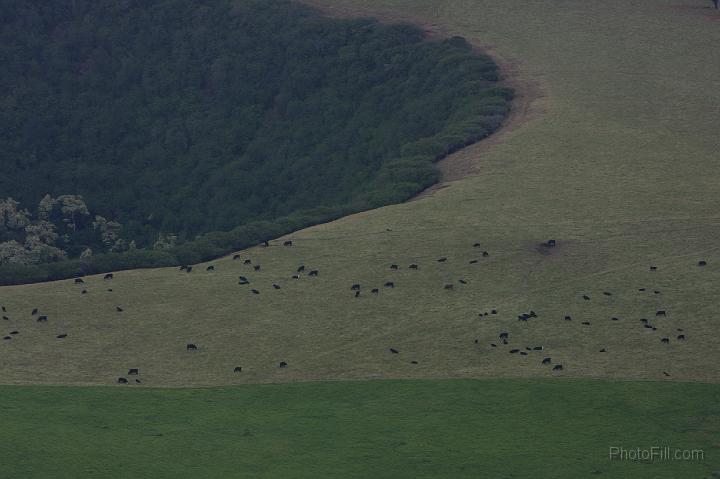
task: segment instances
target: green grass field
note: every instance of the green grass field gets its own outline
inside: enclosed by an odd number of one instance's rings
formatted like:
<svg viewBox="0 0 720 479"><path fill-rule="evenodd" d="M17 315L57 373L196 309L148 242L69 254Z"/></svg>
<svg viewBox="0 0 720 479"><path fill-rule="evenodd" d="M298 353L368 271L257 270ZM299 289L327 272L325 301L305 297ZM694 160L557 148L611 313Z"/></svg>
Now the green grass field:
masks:
<svg viewBox="0 0 720 479"><path fill-rule="evenodd" d="M174 269L119 272L109 285L99 278L87 278L88 295L70 281L0 289L10 319L2 326L21 333L0 345L0 382L7 384L111 385L131 367L139 367L143 383L126 389L6 387L2 396L19 408L5 416L2 444L18 444L17 477L48 477L38 468L62 461L68 471L88 460L94 468L122 464L113 474L155 467L148 477L188 473L203 463L210 477L228 477L247 466L247 477L456 477L549 477L649 477L706 477L717 468L719 371L720 211L718 16L701 1L565 1L549 7L543 2L394 0L316 1L336 9L421 20L448 34L459 34L488 49L513 71L513 82L524 86L529 109L518 114L524 122L494 137L491 149L479 144L460 154L472 160L476 173L418 200L357 215L295 233L293 248L274 246L240 253L263 266L259 274L229 258L215 261L215 273L198 266L189 276ZM606 448L617 440L636 447L652 440L707 449L704 463L609 464ZM148 390L141 386L224 386L247 383L380 378L427 379L415 382L334 382L329 384L245 385L230 389ZM47 462L33 459L40 436L65 432L87 442L68 452L48 436ZM245 421L266 427L262 442L236 437ZM289 279L300 264L320 271L318 278ZM433 381L429 378L535 378L531 380ZM104 433L87 423L86 406L100 422L114 428ZM539 364L545 354L565 368L558 374ZM491 348L501 330L510 332L510 345ZM545 347L526 356L508 354L507 348ZM36 323L29 313L34 306L50 317L48 323ZM236 283L238 275L248 275L259 296ZM560 245L547 255L537 245L553 237ZM516 316L531 308L540 316L524 324ZM577 378L652 380L657 382L603 382ZM363 295L355 299L349 288L362 283ZM641 327L642 317L656 325L657 332ZM240 394L255 407L230 402ZM494 308L501 314L479 318L477 314ZM160 399L161 409L153 416L149 405ZM39 430L36 425L52 420L56 427ZM189 342L199 345L197 353L184 351ZM74 414L86 417L69 429ZM381 287L386 280L397 283L393 290ZM178 453L191 443L194 453ZM675 340L681 328L688 340ZM669 314L656 320L658 308Z"/></svg>
<svg viewBox="0 0 720 479"><path fill-rule="evenodd" d="M389 381L249 386L206 389L146 389L139 391L104 388L26 387L0 387L3 400L3 428L3 461L0 478L183 478L187 477L252 478L478 478L583 478L587 477L672 479L709 477L712 471L720 468L720 410L717 385L643 382L466 380L462 381ZM705 461L610 462L609 447L642 448L665 445L682 449L704 449Z"/></svg>

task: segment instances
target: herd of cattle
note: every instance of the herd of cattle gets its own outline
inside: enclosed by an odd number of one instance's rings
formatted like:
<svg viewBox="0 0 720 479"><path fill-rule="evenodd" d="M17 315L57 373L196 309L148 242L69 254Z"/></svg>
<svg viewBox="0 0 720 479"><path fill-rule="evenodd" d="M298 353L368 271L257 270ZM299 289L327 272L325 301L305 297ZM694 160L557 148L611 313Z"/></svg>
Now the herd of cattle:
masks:
<svg viewBox="0 0 720 479"><path fill-rule="evenodd" d="M552 357L547 355L547 349L542 345L511 345L511 336L508 330L501 330L497 336L497 341L488 342L488 348L505 348L509 354L525 356L535 353L541 354L540 365L549 367L556 372L565 370L562 363L553 363ZM129 368L127 374L117 378L117 384L130 384L129 376L134 376L134 383L141 384L139 368ZM319 277L318 269L308 270L302 264L289 277L292 281L300 279L300 275L307 272L307 277ZM255 273L262 269L260 264L254 264L251 259L235 254L232 259L252 268ZM517 314L517 321L527 322L541 317L534 309ZM48 315L40 314L40 309L36 307L30 311L30 316L38 323L49 323ZM356 298L360 298L365 288L359 283L349 284L349 291ZM639 321L642 328L654 331L658 329L649 319L642 317ZM686 341L686 332L681 328L675 328L673 336L675 341ZM13 330L3 337L3 342L10 343L21 332L17 330ZM80 277L74 279L74 283L82 288L79 293L86 295L85 280ZM252 283L248 276L240 275L237 280L239 285L246 286ZM11 321L10 312L2 304L2 320ZM198 351L199 347L194 343L186 343L185 350L189 352ZM541 244L542 248L555 248L557 244L555 240L550 240ZM655 313L656 320L667 316L666 309L658 309ZM497 309L478 313L480 317L499 314ZM64 340L68 338L68 334L64 332L55 332L56 340ZM179 268L181 272L192 273L194 266L184 265ZM395 289L395 281L384 281L383 288ZM104 274L103 280L108 283L114 279L114 273ZM670 344L671 336L661 336L659 341L663 344ZM370 287L370 295L379 295L381 287ZM408 270L420 270L418 263L412 263L408 265ZM398 264L389 264L389 270L396 271L402 269ZM391 347L387 349L391 355L401 354L398 349ZM454 290L455 284L448 283L443 286L446 291ZM285 361L279 361L277 368L287 368L289 364ZM120 305L115 305L115 313L122 313L125 309ZM205 268L207 272L216 271L216 265L210 265ZM255 295L262 294L259 289L249 288L250 292ZM242 366L235 366L232 373L242 373ZM697 263L698 268L707 266L707 261L702 260ZM292 241L283 241L283 247L293 247ZM272 289L277 290L283 288L276 283L271 283ZM447 262L447 257L439 257L436 262L443 263ZM582 294L582 300L591 301L589 294ZM564 315L564 321L573 321L572 315ZM467 285L466 279L458 279L458 284ZM479 253L483 257L490 256L486 250ZM582 326L590 326L590 321L582 321ZM603 296L612 296L612 292L604 291ZM480 243L474 243L473 248L481 248ZM475 265L479 260L473 259L468 262ZM650 266L650 271L657 271L657 266ZM638 292L646 292L647 288L638 288ZM618 317L612 316L611 321L620 321ZM475 338L474 343L479 346L480 340ZM607 352L605 348L600 348L599 353ZM661 291L653 290L653 294L659 295ZM671 376L667 371L663 371L664 376ZM270 243L266 242L261 246L268 247ZM419 364L414 359L411 364ZM112 293L112 287L106 290Z"/></svg>

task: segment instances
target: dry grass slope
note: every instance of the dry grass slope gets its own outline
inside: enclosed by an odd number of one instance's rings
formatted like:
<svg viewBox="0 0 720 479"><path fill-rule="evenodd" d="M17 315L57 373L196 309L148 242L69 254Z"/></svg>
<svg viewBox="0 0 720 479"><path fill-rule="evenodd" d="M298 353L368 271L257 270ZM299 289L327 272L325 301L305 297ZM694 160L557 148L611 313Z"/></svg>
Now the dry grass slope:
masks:
<svg viewBox="0 0 720 479"><path fill-rule="evenodd" d="M214 262L215 272L199 265L189 274L173 269L120 272L112 281L87 277L85 286L70 281L0 289L0 301L10 318L0 326L20 333L0 343L0 383L109 384L135 366L145 386L170 386L329 379L476 377L589 377L720 382L717 311L720 294L720 179L718 117L717 23L692 9L668 8L693 2L568 1L549 9L540 2L519 5L512 2L402 0L314 1L338 8L363 8L398 18L408 11L450 34L464 35L513 65L520 81L538 82L544 94L530 105L532 121L504 135L490 150L478 144L460 155L475 155L477 173L417 201L360 214L293 234L294 247L282 247L282 242L240 253L262 267L260 272L228 257ZM291 278L300 264L319 271L318 277ZM555 373L539 363L546 355L565 369ZM522 356L507 351L540 345L546 350ZM503 330L510 334L509 345L489 346ZM49 320L39 324L29 312L36 306ZM559 245L548 252L538 244L553 237ZM516 316L531 309L539 314L525 323ZM248 276L251 285L238 285L239 275ZM196 343L198 351L185 351L186 343ZM349 288L361 283L359 299ZM498 315L477 316L495 307ZM643 328L643 317L658 330ZM668 316L654 316L662 308Z"/></svg>

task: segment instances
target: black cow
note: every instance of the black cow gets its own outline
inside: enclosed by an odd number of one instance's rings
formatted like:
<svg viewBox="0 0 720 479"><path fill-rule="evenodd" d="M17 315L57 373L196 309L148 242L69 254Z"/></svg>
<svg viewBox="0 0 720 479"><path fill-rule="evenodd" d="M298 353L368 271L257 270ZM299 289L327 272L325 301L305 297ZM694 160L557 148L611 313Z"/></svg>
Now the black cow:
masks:
<svg viewBox="0 0 720 479"><path fill-rule="evenodd" d="M520 355L525 356L529 355L528 354L527 352L520 352Z"/></svg>
<svg viewBox="0 0 720 479"><path fill-rule="evenodd" d="M677 336L677 339L680 340L685 340L686 338L684 334L681 334Z"/></svg>
<svg viewBox="0 0 720 479"><path fill-rule="evenodd" d="M479 243L474 243L473 247L479 247L482 245Z"/></svg>
<svg viewBox="0 0 720 479"><path fill-rule="evenodd" d="M282 361L279 363L279 367L282 368L286 368L288 366L287 362L283 361Z"/></svg>
<svg viewBox="0 0 720 479"><path fill-rule="evenodd" d="M478 262L478 260L473 260L469 261L469 264L477 264Z"/></svg>
<svg viewBox="0 0 720 479"><path fill-rule="evenodd" d="M379 294L379 289L377 288L373 288L371 291L371 293L375 294Z"/></svg>
<svg viewBox="0 0 720 479"><path fill-rule="evenodd" d="M491 343L490 346L494 348L498 346L494 343Z"/></svg>
<svg viewBox="0 0 720 479"><path fill-rule="evenodd" d="M251 264L252 263L251 259L246 259L245 261L244 259L244 264L247 265Z"/></svg>
<svg viewBox="0 0 720 479"><path fill-rule="evenodd" d="M399 352L399 351L393 348L391 348L389 349L392 354L398 354Z"/></svg>
<svg viewBox="0 0 720 479"><path fill-rule="evenodd" d="M460 284L466 285L468 283L465 280L461 279L458 280Z"/></svg>
<svg viewBox="0 0 720 479"><path fill-rule="evenodd" d="M530 310L529 315L529 317L536 318L537 318L537 314L534 310Z"/></svg>
<svg viewBox="0 0 720 479"><path fill-rule="evenodd" d="M444 287L445 290L452 290L454 289L454 285L452 284L446 284Z"/></svg>
<svg viewBox="0 0 720 479"><path fill-rule="evenodd" d="M7 321L8 319L9 321L9 317L4 315L3 317L2 315L2 319Z"/></svg>
<svg viewBox="0 0 720 479"><path fill-rule="evenodd" d="M478 344L479 342L478 338L477 340L476 338L474 341L475 344Z"/></svg>
<svg viewBox="0 0 720 479"><path fill-rule="evenodd" d="M283 246L287 247L291 247L293 244L294 243L290 240L283 242Z"/></svg>
<svg viewBox="0 0 720 479"><path fill-rule="evenodd" d="M664 310L659 310L656 312L656 316L666 316L666 311Z"/></svg>
<svg viewBox="0 0 720 479"><path fill-rule="evenodd" d="M410 266L409 264L409 269L413 269L416 270L418 269L418 265L416 264L411 264Z"/></svg>
<svg viewBox="0 0 720 479"><path fill-rule="evenodd" d="M142 383L141 382L141 380L139 379L135 379L135 382L138 384Z"/></svg>
<svg viewBox="0 0 720 479"><path fill-rule="evenodd" d="M197 346L196 345L192 343L188 343L186 346L186 350L189 351L193 350L198 350Z"/></svg>
<svg viewBox="0 0 720 479"><path fill-rule="evenodd" d="M187 266L186 265L182 265L181 267L180 265L180 271L185 271L187 270Z"/></svg>
<svg viewBox="0 0 720 479"><path fill-rule="evenodd" d="M491 312L492 315L496 315L497 314L497 310L496 309L492 309Z"/></svg>
<svg viewBox="0 0 720 479"><path fill-rule="evenodd" d="M652 325L648 324L644 324L644 328L649 329L654 329Z"/></svg>
<svg viewBox="0 0 720 479"><path fill-rule="evenodd" d="M87 290L85 289L84 288L81 292L81 294L87 294Z"/></svg>
<svg viewBox="0 0 720 479"><path fill-rule="evenodd" d="M648 319L642 318L644 319L640 319L641 322L645 324L648 324Z"/></svg>
<svg viewBox="0 0 720 479"><path fill-rule="evenodd" d="M360 291L356 291L355 294L355 298L361 297L360 296Z"/></svg>
<svg viewBox="0 0 720 479"><path fill-rule="evenodd" d="M580 324L584 325L590 325L590 322L586 321L585 321Z"/></svg>
<svg viewBox="0 0 720 479"><path fill-rule="evenodd" d="M281 289L281 287L280 286L276 284L272 284L273 288L277 290Z"/></svg>
<svg viewBox="0 0 720 479"><path fill-rule="evenodd" d="M391 270L398 270L399 268L399 266L395 264L392 264L390 267Z"/></svg>
<svg viewBox="0 0 720 479"><path fill-rule="evenodd" d="M599 352L604 353L607 351L605 350L607 349L603 348L599 350Z"/></svg>
<svg viewBox="0 0 720 479"><path fill-rule="evenodd" d="M490 254L486 251L483 251L482 256L484 257L488 257L489 255Z"/></svg>
<svg viewBox="0 0 720 479"><path fill-rule="evenodd" d="M542 363L540 364L546 365L551 363L551 358L549 357L545 357L542 361Z"/></svg>
<svg viewBox="0 0 720 479"><path fill-rule="evenodd" d="M612 317L611 320L613 321L617 321L620 319L617 317Z"/></svg>
<svg viewBox="0 0 720 479"><path fill-rule="evenodd" d="M215 266L211 265L206 268L206 271L213 271L215 270Z"/></svg>
<svg viewBox="0 0 720 479"><path fill-rule="evenodd" d="M240 366L234 368L233 372L238 373L242 371L242 367L238 367Z"/></svg>
<svg viewBox="0 0 720 479"><path fill-rule="evenodd" d="M235 254L234 256L233 254L232 260L238 260L240 259L240 255L239 254Z"/></svg>
<svg viewBox="0 0 720 479"><path fill-rule="evenodd" d="M253 289L251 290L253 294L258 295L260 294L259 290L255 289Z"/></svg>
<svg viewBox="0 0 720 479"><path fill-rule="evenodd" d="M7 312L6 307L4 306L1 307L2 311L3 312Z"/></svg>
<svg viewBox="0 0 720 479"><path fill-rule="evenodd" d="M139 369L137 368L130 368L127 374L130 375L138 375L139 373Z"/></svg>
<svg viewBox="0 0 720 479"><path fill-rule="evenodd" d="M563 370L563 365L559 364L553 367L553 371L558 371Z"/></svg>
<svg viewBox="0 0 720 479"><path fill-rule="evenodd" d="M664 376L669 377L670 375L670 374L664 371L663 372Z"/></svg>
<svg viewBox="0 0 720 479"><path fill-rule="evenodd" d="M317 270L313 270L308 273L309 276L316 277L319 275L319 271Z"/></svg>
<svg viewBox="0 0 720 479"><path fill-rule="evenodd" d="M650 266L650 271L656 271L657 269L657 267L655 266Z"/></svg>
<svg viewBox="0 0 720 479"><path fill-rule="evenodd" d="M546 244L547 247L555 247L556 245L556 241L555 239L551 239L547 241Z"/></svg>
<svg viewBox="0 0 720 479"><path fill-rule="evenodd" d="M56 338L61 339L63 339L67 337L67 334L63 333L64 334L60 334L56 336Z"/></svg>
<svg viewBox="0 0 720 479"><path fill-rule="evenodd" d="M536 351L540 351L544 350L544 347L542 346L536 346L532 348L532 349Z"/></svg>
<svg viewBox="0 0 720 479"><path fill-rule="evenodd" d="M75 281L74 279L75 284L84 284L84 280L81 278L75 278Z"/></svg>
<svg viewBox="0 0 720 479"><path fill-rule="evenodd" d="M6 340L10 340L13 338L10 336L6 336L2 339Z"/></svg>
<svg viewBox="0 0 720 479"><path fill-rule="evenodd" d="M567 321L571 321L572 320L571 316L567 315L563 318Z"/></svg>
<svg viewBox="0 0 720 479"><path fill-rule="evenodd" d="M261 267L260 265L255 265L254 267L254 271L260 271Z"/></svg>
<svg viewBox="0 0 720 479"><path fill-rule="evenodd" d="M299 279L299 275L295 274L297 275L294 275L290 278L295 279Z"/></svg>
<svg viewBox="0 0 720 479"><path fill-rule="evenodd" d="M514 354L519 352L519 349L513 349L509 351L511 354Z"/></svg>
<svg viewBox="0 0 720 479"><path fill-rule="evenodd" d="M390 288L394 288L395 286L394 282L387 282L383 285L386 287Z"/></svg>
<svg viewBox="0 0 720 479"><path fill-rule="evenodd" d="M306 266L302 265L298 267L297 271L298 273L303 272L305 271L305 267Z"/></svg>
<svg viewBox="0 0 720 479"><path fill-rule="evenodd" d="M664 337L662 339L661 337L661 342L664 343L669 344L669 338L665 337Z"/></svg>
<svg viewBox="0 0 720 479"><path fill-rule="evenodd" d="M114 278L114 277L113 273L109 273L104 275L104 280L110 280Z"/></svg>
<svg viewBox="0 0 720 479"><path fill-rule="evenodd" d="M418 362L413 360L412 362L411 360L411 364L413 364L417 365L418 363Z"/></svg>
<svg viewBox="0 0 720 479"><path fill-rule="evenodd" d="M590 300L590 297L587 295L583 295L583 299L586 300Z"/></svg>
<svg viewBox="0 0 720 479"><path fill-rule="evenodd" d="M265 240L262 244L263 247L269 247L269 241Z"/></svg>
<svg viewBox="0 0 720 479"><path fill-rule="evenodd" d="M240 275L242 276L239 276L239 281L240 279L241 284L248 284L249 282L248 278L244 276Z"/></svg>
<svg viewBox="0 0 720 479"><path fill-rule="evenodd" d="M191 273L193 268L192 266L187 266L186 271L187 273Z"/></svg>
<svg viewBox="0 0 720 479"><path fill-rule="evenodd" d="M121 384L128 384L128 380L127 379L123 377L119 377L117 380L118 383Z"/></svg>
<svg viewBox="0 0 720 479"><path fill-rule="evenodd" d="M37 322L46 322L48 321L48 317L46 315L42 315L37 318Z"/></svg>
<svg viewBox="0 0 720 479"><path fill-rule="evenodd" d="M646 288L639 288L638 291L642 292L646 291Z"/></svg>
<svg viewBox="0 0 720 479"><path fill-rule="evenodd" d="M509 335L508 332L501 332L499 336L500 339L508 339Z"/></svg>
<svg viewBox="0 0 720 479"><path fill-rule="evenodd" d="M16 335L20 333L17 331L13 331L8 334L12 335Z"/></svg>
<svg viewBox="0 0 720 479"><path fill-rule="evenodd" d="M703 267L701 266L706 266L707 264L707 262L703 260L702 260L698 262L698 266Z"/></svg>
<svg viewBox="0 0 720 479"><path fill-rule="evenodd" d="M656 290L655 289L654 294L660 294L662 293L658 290Z"/></svg>
<svg viewBox="0 0 720 479"><path fill-rule="evenodd" d="M356 291L360 290L360 284L354 284L351 286L351 290L353 291Z"/></svg>
<svg viewBox="0 0 720 479"><path fill-rule="evenodd" d="M607 292L603 292L604 295L608 296L612 296L612 293L605 291Z"/></svg>
<svg viewBox="0 0 720 479"><path fill-rule="evenodd" d="M437 260L439 262L446 262L447 260L447 258L446 257L442 257Z"/></svg>

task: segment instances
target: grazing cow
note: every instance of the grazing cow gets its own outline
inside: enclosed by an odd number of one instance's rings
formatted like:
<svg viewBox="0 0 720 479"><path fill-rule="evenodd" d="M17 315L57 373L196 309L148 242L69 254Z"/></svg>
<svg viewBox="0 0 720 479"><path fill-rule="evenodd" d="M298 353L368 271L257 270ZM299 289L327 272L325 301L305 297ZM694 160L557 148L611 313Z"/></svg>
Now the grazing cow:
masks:
<svg viewBox="0 0 720 479"><path fill-rule="evenodd" d="M8 334L12 335L16 335L20 333L17 331L13 331Z"/></svg>
<svg viewBox="0 0 720 479"><path fill-rule="evenodd" d="M355 298L361 297L360 296L360 291L356 291L355 294Z"/></svg>
<svg viewBox="0 0 720 479"><path fill-rule="evenodd" d="M523 314L518 316L518 320L527 322L529 318L530 317L526 314Z"/></svg>
<svg viewBox="0 0 720 479"><path fill-rule="evenodd" d="M553 367L553 371L558 371L563 370L563 365L559 364Z"/></svg>
<svg viewBox="0 0 720 479"><path fill-rule="evenodd" d="M287 362L283 361L282 360L279 364L279 368L286 368L288 366Z"/></svg>
<svg viewBox="0 0 720 479"><path fill-rule="evenodd" d="M351 286L351 290L353 291L356 291L360 290L360 284L354 284Z"/></svg>
<svg viewBox="0 0 720 479"><path fill-rule="evenodd" d="M81 294L87 294L87 290L85 289L84 288L81 292Z"/></svg>
<svg viewBox="0 0 720 479"><path fill-rule="evenodd" d="M312 270L307 274L312 277L317 277L319 275L319 271L317 270Z"/></svg>
<svg viewBox="0 0 720 479"><path fill-rule="evenodd" d="M265 240L262 244L263 247L269 247L269 241Z"/></svg>
<svg viewBox="0 0 720 479"><path fill-rule="evenodd" d="M390 288L394 288L395 286L394 282L389 281L384 284L385 287Z"/></svg>
<svg viewBox="0 0 720 479"><path fill-rule="evenodd" d="M499 339L508 339L509 335L508 332L501 332L499 336Z"/></svg>
<svg viewBox="0 0 720 479"><path fill-rule="evenodd" d="M371 291L371 293L375 294L379 294L379 289L377 288L373 288Z"/></svg>
<svg viewBox="0 0 720 479"><path fill-rule="evenodd" d="M698 266L703 267L701 266L706 266L707 264L707 262L703 260L702 260L698 262Z"/></svg>
<svg viewBox="0 0 720 479"><path fill-rule="evenodd" d="M670 375L670 374L664 371L663 372L664 376L669 377Z"/></svg>
<svg viewBox="0 0 720 479"><path fill-rule="evenodd" d="M454 285L452 284L446 284L444 287L445 290L452 290L454 289Z"/></svg>
<svg viewBox="0 0 720 479"><path fill-rule="evenodd" d="M242 284L246 284L250 282L249 281L247 277L241 275L240 277L239 275L239 279Z"/></svg>
<svg viewBox="0 0 720 479"><path fill-rule="evenodd" d="M649 329L654 329L652 325L648 324L644 324L644 328Z"/></svg>
<svg viewBox="0 0 720 479"><path fill-rule="evenodd" d="M556 245L556 241L555 239L551 239L547 241L546 246L549 247L555 247Z"/></svg>
<svg viewBox="0 0 720 479"><path fill-rule="evenodd" d="M648 324L648 319L642 318L644 319L640 319L641 322L645 324Z"/></svg>
<svg viewBox="0 0 720 479"><path fill-rule="evenodd" d="M542 360L541 364L546 365L551 363L551 359L550 357L546 357Z"/></svg>
<svg viewBox="0 0 720 479"><path fill-rule="evenodd" d="M532 349L536 351L540 351L544 350L544 347L542 346L536 346L532 348Z"/></svg>
<svg viewBox="0 0 720 479"><path fill-rule="evenodd" d="M260 265L255 265L254 267L254 271L260 271L261 267Z"/></svg>
<svg viewBox="0 0 720 479"><path fill-rule="evenodd" d="M251 290L253 294L258 295L260 294L259 290L255 289L253 289Z"/></svg>
<svg viewBox="0 0 720 479"><path fill-rule="evenodd" d="M117 312L122 312L124 311L122 307L118 306L115 307L117 308L115 308Z"/></svg>
<svg viewBox="0 0 720 479"><path fill-rule="evenodd" d="M192 343L188 343L186 346L186 350L189 351L193 350L198 350L197 346L196 345Z"/></svg>
<svg viewBox="0 0 720 479"><path fill-rule="evenodd" d="M187 270L187 266L186 265L182 265L181 267L180 265L180 271L185 271Z"/></svg>
<svg viewBox="0 0 720 479"><path fill-rule="evenodd" d="M238 260L240 259L240 255L239 254L235 254L234 256L233 254L232 260Z"/></svg>
<svg viewBox="0 0 720 479"><path fill-rule="evenodd" d="M666 316L666 311L664 310L659 310L656 312L656 316Z"/></svg>
<svg viewBox="0 0 720 479"><path fill-rule="evenodd" d="M482 245L479 243L474 243L473 247L479 247Z"/></svg>
<svg viewBox="0 0 720 479"><path fill-rule="evenodd" d="M685 331L681 328L677 328L676 331L681 332Z"/></svg>
<svg viewBox="0 0 720 479"><path fill-rule="evenodd" d="M48 321L48 317L46 315L42 315L37 318L37 322L46 322Z"/></svg>
<svg viewBox="0 0 720 479"><path fill-rule="evenodd" d="M590 300L590 297L587 295L583 295L583 299L586 300Z"/></svg>
<svg viewBox="0 0 720 479"><path fill-rule="evenodd" d="M526 352L521 351L519 354L523 356L527 356L529 354Z"/></svg>
<svg viewBox="0 0 720 479"><path fill-rule="evenodd" d="M604 353L607 351L605 350L607 349L603 348L599 350L599 352Z"/></svg>
<svg viewBox="0 0 720 479"><path fill-rule="evenodd" d="M294 243L290 240L283 242L283 246L287 247L291 247L293 244Z"/></svg>
<svg viewBox="0 0 720 479"><path fill-rule="evenodd" d="M460 284L466 285L468 283L465 280L461 279L458 280Z"/></svg>
<svg viewBox="0 0 720 479"><path fill-rule="evenodd" d="M642 292L646 291L646 288L639 288L638 291Z"/></svg>
<svg viewBox="0 0 720 479"><path fill-rule="evenodd" d="M63 333L64 334L60 334L56 336L56 338L61 339L63 339L67 337L67 334Z"/></svg>
<svg viewBox="0 0 720 479"><path fill-rule="evenodd" d="M519 352L519 349L513 349L509 351L509 353L514 354Z"/></svg>
<svg viewBox="0 0 720 479"><path fill-rule="evenodd" d="M121 384L128 384L128 380L127 379L123 377L119 377L117 380L118 383Z"/></svg>
<svg viewBox="0 0 720 479"><path fill-rule="evenodd" d="M245 265L248 265L252 263L251 259L245 259L244 262Z"/></svg>
<svg viewBox="0 0 720 479"><path fill-rule="evenodd" d="M442 257L437 260L437 261L443 263L441 262L446 262L447 260L447 258L446 257Z"/></svg>
<svg viewBox="0 0 720 479"><path fill-rule="evenodd" d="M240 366L234 368L233 372L238 373L242 371L242 367L238 367Z"/></svg>
<svg viewBox="0 0 720 479"><path fill-rule="evenodd" d="M392 354L398 354L399 352L399 351L393 348L391 348L389 349Z"/></svg>
<svg viewBox="0 0 720 479"><path fill-rule="evenodd" d="M478 344L479 342L478 338L477 340L476 338L474 341L475 344Z"/></svg>
<svg viewBox="0 0 720 479"><path fill-rule="evenodd" d="M571 316L567 315L563 318L567 321L571 321L572 320Z"/></svg>
<svg viewBox="0 0 720 479"><path fill-rule="evenodd" d="M276 284L272 284L273 288L277 290L281 289L281 287L280 286Z"/></svg>
<svg viewBox="0 0 720 479"><path fill-rule="evenodd" d="M192 266L187 266L186 271L187 273L191 273L193 268Z"/></svg>
<svg viewBox="0 0 720 479"><path fill-rule="evenodd" d="M492 309L491 312L492 315L496 315L497 314L497 310L496 309Z"/></svg>
<svg viewBox="0 0 720 479"><path fill-rule="evenodd" d="M658 290L656 290L655 289L654 294L660 294L662 293Z"/></svg>
<svg viewBox="0 0 720 479"><path fill-rule="evenodd" d="M138 384L142 383L141 382L141 380L139 379L135 379L135 382Z"/></svg>
<svg viewBox="0 0 720 479"><path fill-rule="evenodd" d="M299 279L299 275L295 274L297 275L293 275L292 278L293 279Z"/></svg>
<svg viewBox="0 0 720 479"><path fill-rule="evenodd" d="M612 317L611 320L613 321L617 321L620 319L617 317Z"/></svg>
<svg viewBox="0 0 720 479"><path fill-rule="evenodd" d="M669 344L669 338L665 337L664 337L662 339L661 337L661 342L664 343Z"/></svg>
<svg viewBox="0 0 720 479"><path fill-rule="evenodd" d="M399 266L395 264L392 264L390 267L391 270L398 270L399 268Z"/></svg>
<svg viewBox="0 0 720 479"><path fill-rule="evenodd" d="M586 321L585 321L580 324L584 325L590 325L590 322Z"/></svg>
<svg viewBox="0 0 720 479"><path fill-rule="evenodd" d="M305 271L305 267L306 266L302 265L298 267L297 271L298 273L303 272Z"/></svg>
<svg viewBox="0 0 720 479"><path fill-rule="evenodd" d="M502 340L504 345L507 345L508 344L508 340L506 339L504 339Z"/></svg>
<svg viewBox="0 0 720 479"><path fill-rule="evenodd" d="M113 273L109 273L104 275L104 280L110 280L114 278L114 277Z"/></svg>
<svg viewBox="0 0 720 479"><path fill-rule="evenodd" d="M471 264L477 264L478 262L478 260L472 260L468 263Z"/></svg>
<svg viewBox="0 0 720 479"><path fill-rule="evenodd" d="M6 336L2 339L6 340L10 340L13 338L10 336Z"/></svg>
<svg viewBox="0 0 720 479"><path fill-rule="evenodd" d="M607 292L603 292L604 295L608 296L612 296L612 293L605 291Z"/></svg>
<svg viewBox="0 0 720 479"><path fill-rule="evenodd" d="M74 279L75 284L84 284L84 280L81 278L75 278L75 281Z"/></svg>
<svg viewBox="0 0 720 479"><path fill-rule="evenodd" d="M127 374L130 375L138 375L139 373L139 369L137 368L130 368Z"/></svg>
<svg viewBox="0 0 720 479"><path fill-rule="evenodd" d="M215 266L211 265L206 268L206 271L213 271L215 270Z"/></svg>
<svg viewBox="0 0 720 479"><path fill-rule="evenodd" d="M484 257L488 257L489 255L490 254L486 251L483 251L482 256Z"/></svg>
<svg viewBox="0 0 720 479"><path fill-rule="evenodd" d="M4 306L1 307L2 311L3 312L7 312L6 307Z"/></svg>
<svg viewBox="0 0 720 479"><path fill-rule="evenodd" d="M410 266L409 264L409 269L413 269L416 270L418 269L418 265L416 264L411 264Z"/></svg>
<svg viewBox="0 0 720 479"><path fill-rule="evenodd" d="M9 317L4 315L3 317L2 315L2 319L7 321L8 319L9 321Z"/></svg>
<svg viewBox="0 0 720 479"><path fill-rule="evenodd" d="M418 362L413 360L412 362L411 360L411 364L413 364L417 365L418 363Z"/></svg>
<svg viewBox="0 0 720 479"><path fill-rule="evenodd" d="M657 269L657 267L655 266L650 266L650 271L656 271Z"/></svg>
<svg viewBox="0 0 720 479"><path fill-rule="evenodd" d="M686 338L684 334L681 334L677 336L677 339L680 340L685 340Z"/></svg>
<svg viewBox="0 0 720 479"><path fill-rule="evenodd" d="M498 346L494 343L491 343L490 346L494 348Z"/></svg>
<svg viewBox="0 0 720 479"><path fill-rule="evenodd" d="M537 316L536 312L533 311L535 310L530 310L529 315L529 317L536 318L537 318Z"/></svg>

